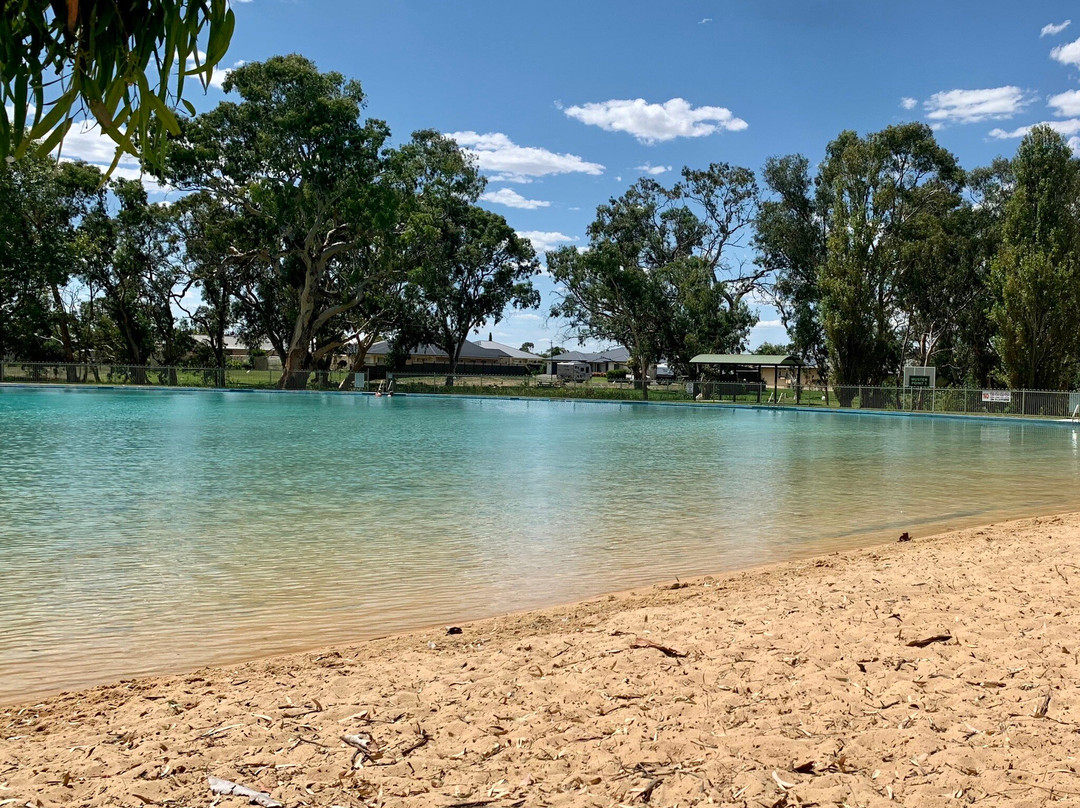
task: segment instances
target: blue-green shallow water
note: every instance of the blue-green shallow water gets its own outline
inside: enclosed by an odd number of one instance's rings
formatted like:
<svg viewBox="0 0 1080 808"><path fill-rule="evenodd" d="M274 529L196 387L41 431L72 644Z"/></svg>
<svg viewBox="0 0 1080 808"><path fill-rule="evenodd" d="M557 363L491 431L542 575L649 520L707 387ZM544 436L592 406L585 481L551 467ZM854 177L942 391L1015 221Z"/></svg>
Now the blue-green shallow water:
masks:
<svg viewBox="0 0 1080 808"><path fill-rule="evenodd" d="M889 538L1019 515L1080 508L1078 432L1068 427L1022 423L564 402L255 393L1 389L0 394L0 701L132 675L244 658L543 605L684 575L715 572Z"/></svg>

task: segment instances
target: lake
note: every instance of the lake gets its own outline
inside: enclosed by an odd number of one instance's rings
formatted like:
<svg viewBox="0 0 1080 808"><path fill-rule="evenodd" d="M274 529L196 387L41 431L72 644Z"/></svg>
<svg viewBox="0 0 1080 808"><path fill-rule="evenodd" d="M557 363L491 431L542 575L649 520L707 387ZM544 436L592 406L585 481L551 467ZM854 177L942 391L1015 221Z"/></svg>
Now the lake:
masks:
<svg viewBox="0 0 1080 808"><path fill-rule="evenodd" d="M868 414L558 401L296 393L2 388L0 403L0 703L123 677L251 658L558 603L681 576L719 572L937 530L1080 507L1078 431L1068 426L993 420L895 417Z"/></svg>

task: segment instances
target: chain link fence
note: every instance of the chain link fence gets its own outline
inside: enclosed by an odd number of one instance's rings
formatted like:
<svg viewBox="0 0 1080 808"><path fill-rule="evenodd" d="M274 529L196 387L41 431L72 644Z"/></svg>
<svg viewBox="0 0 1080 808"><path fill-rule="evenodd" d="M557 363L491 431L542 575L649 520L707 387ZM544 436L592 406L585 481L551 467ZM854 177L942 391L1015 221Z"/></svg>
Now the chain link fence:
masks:
<svg viewBox="0 0 1080 808"><path fill-rule="evenodd" d="M912 388L881 386L795 386L772 388L762 383L731 381L727 382L649 381L649 399L656 401L692 401L924 413L1021 416L1080 419L1080 392L949 388ZM465 394L492 396L579 398L617 400L642 400L642 381L609 380L601 375L575 382L544 376L460 372L451 376L438 372L381 374L390 377L373 380L370 376L339 369L303 371L295 374L284 387L295 390L344 390L370 392ZM69 384L227 389L279 389L283 377L280 370L138 366L115 364L68 364L1 361L0 382L32 384Z"/></svg>

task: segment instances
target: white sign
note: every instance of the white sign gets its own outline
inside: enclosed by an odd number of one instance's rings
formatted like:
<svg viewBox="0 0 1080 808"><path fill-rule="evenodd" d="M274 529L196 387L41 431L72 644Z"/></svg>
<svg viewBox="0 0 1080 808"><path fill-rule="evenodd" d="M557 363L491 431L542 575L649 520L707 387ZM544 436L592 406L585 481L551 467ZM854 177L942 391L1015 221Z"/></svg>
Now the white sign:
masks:
<svg viewBox="0 0 1080 808"><path fill-rule="evenodd" d="M1001 403L1011 403L1011 391L1005 390L984 390L982 393L982 402L986 403L990 402Z"/></svg>

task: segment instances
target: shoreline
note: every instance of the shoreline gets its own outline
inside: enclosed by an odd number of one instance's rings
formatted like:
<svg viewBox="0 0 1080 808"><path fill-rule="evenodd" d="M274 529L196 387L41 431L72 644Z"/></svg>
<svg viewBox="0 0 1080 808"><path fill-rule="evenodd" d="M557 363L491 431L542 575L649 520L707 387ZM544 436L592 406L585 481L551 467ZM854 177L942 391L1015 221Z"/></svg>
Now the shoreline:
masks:
<svg viewBox="0 0 1080 808"><path fill-rule="evenodd" d="M317 654L339 648L441 630L450 623L444 621L427 621L375 633L351 630L342 632L337 636L323 636L316 640L295 640L258 653L239 653L210 659L147 664L141 669L111 672L108 676L83 677L83 681L72 680L59 686L24 689L19 695L0 695L0 711L43 701L64 694L85 692L122 683L156 678L183 676L199 670L237 667L249 663L267 662L282 657ZM671 577L653 578L619 589L595 591L565 599L553 598L506 612L474 612L447 615L450 622L463 625L499 619L523 617L553 609L572 608L602 598L631 596L645 593L655 587L664 588L676 583L699 582L705 579L722 579L742 573L763 573L786 564L861 551L891 544L900 526L837 535L794 548L786 558L753 562L720 570L701 567ZM917 541L977 528L1031 519L1080 514L1071 507L1054 510L984 513L917 520L907 519L904 523ZM243 642L243 634L236 641Z"/></svg>
<svg viewBox="0 0 1080 808"><path fill-rule="evenodd" d="M1080 762L1071 755L1071 739L1080 728L1080 647L1076 646L1080 568L1071 563L1080 537L1080 512L973 527L899 544L875 545L589 598L575 603L463 623L460 636L440 627L175 675L129 680L0 710L0 800L46 798L61 804L145 804L206 801L208 774L267 791L287 805L444 804L490 800L496 805L599 805L640 802L645 789L656 805L713 800L748 805L853 799L861 805L897 799L907 805L992 804L1026 795L1080 794ZM341 734L369 732L384 752L355 770ZM947 635L922 647L908 644Z"/></svg>
<svg viewBox="0 0 1080 808"><path fill-rule="evenodd" d="M745 410L819 413L917 418L935 418L957 420L989 421L1001 423L1025 423L1080 428L1080 421L1067 417L1018 414L989 414L916 411L785 404L730 403L722 400L678 401L621 399L600 397L493 395L400 392L394 395L401 397L453 399L461 400L593 403L600 404L661 406ZM112 385L104 384L0 382L0 389L48 389L119 390L177 392L252 393L375 396L373 391L342 390L291 390L260 388L218 388L146 385Z"/></svg>

